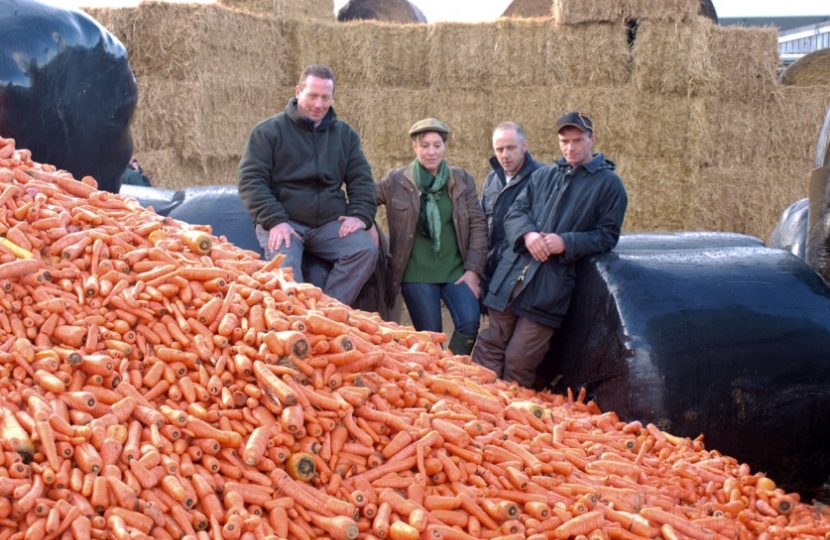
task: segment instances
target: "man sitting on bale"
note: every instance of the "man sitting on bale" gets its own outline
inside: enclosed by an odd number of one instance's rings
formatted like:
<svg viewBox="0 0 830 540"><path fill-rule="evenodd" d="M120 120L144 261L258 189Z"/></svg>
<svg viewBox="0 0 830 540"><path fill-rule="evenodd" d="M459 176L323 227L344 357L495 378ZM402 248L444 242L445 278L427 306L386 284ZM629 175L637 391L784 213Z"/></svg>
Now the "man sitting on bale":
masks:
<svg viewBox="0 0 830 540"><path fill-rule="evenodd" d="M627 204L627 195L620 178L614 171L615 165L601 154L591 154L595 139L593 122L584 113L571 112L560 117L557 124L559 144L564 157L551 166L542 167L532 174L523 192L518 196L505 217L504 230L511 249L505 251L493 275L484 304L488 309L489 327L481 332L472 353L472 360L494 371L497 376L529 388L534 386L536 370L546 354L554 331L561 326L574 288L576 263L582 257L611 250L617 244Z"/></svg>
<svg viewBox="0 0 830 540"><path fill-rule="evenodd" d="M323 288L324 292L346 304L352 304L374 269L379 252L366 230L372 225L377 208L370 166L361 148L359 135L350 125L338 119L331 106L335 90L334 74L323 65L312 65L303 70L294 97L282 112L261 122L253 128L239 164L238 173L239 195L253 218L258 240L269 260L279 253L285 254L284 266L292 269L296 281L303 281L302 260L304 249L333 264Z"/></svg>

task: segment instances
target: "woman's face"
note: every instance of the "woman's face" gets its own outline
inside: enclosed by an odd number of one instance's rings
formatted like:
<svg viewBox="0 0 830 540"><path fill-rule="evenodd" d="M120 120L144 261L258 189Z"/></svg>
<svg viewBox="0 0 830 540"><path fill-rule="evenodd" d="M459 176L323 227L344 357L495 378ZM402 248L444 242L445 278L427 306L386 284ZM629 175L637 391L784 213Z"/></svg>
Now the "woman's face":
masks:
<svg viewBox="0 0 830 540"><path fill-rule="evenodd" d="M443 159L445 148L445 144L440 135L436 132L426 132L417 137L413 141L413 149L421 165L433 175L437 174L438 169Z"/></svg>

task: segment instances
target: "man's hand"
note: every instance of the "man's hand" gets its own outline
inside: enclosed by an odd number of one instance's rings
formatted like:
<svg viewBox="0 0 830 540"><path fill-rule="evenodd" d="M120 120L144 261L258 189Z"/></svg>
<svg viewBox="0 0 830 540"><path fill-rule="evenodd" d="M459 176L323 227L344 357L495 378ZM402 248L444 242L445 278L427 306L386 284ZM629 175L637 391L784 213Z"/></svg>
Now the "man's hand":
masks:
<svg viewBox="0 0 830 540"><path fill-rule="evenodd" d="M377 229L374 224L368 231L369 234L376 247L380 248L379 239L379 234Z"/></svg>
<svg viewBox="0 0 830 540"><path fill-rule="evenodd" d="M565 252L566 247L564 241L561 236L555 233L543 233L542 235L544 238L545 243L549 255L555 255L560 254Z"/></svg>
<svg viewBox="0 0 830 540"><path fill-rule="evenodd" d="M269 248L272 252L280 249L284 243L286 248L291 248L291 237L294 236L299 238L299 236L293 228L286 222L284 222L270 229L269 234Z"/></svg>
<svg viewBox="0 0 830 540"><path fill-rule="evenodd" d="M455 284L459 284L464 283L468 286L473 293L476 298L480 298L481 293L480 286L480 276L476 273L467 269L458 280L456 280Z"/></svg>
<svg viewBox="0 0 830 540"><path fill-rule="evenodd" d="M345 237L354 232L365 229L366 227L365 223L359 218L352 216L340 216L337 220L341 222L341 226L339 230L339 235L341 238Z"/></svg>
<svg viewBox="0 0 830 540"><path fill-rule="evenodd" d="M549 249L544 235L537 232L528 232L523 237L526 247L534 259L540 262L546 261L549 255Z"/></svg>

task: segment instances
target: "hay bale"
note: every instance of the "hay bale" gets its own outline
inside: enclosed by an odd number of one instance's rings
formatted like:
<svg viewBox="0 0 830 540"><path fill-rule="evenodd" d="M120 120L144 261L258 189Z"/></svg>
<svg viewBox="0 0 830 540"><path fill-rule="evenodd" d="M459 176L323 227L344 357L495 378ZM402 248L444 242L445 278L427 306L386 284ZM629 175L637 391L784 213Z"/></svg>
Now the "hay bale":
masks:
<svg viewBox="0 0 830 540"><path fill-rule="evenodd" d="M623 232L642 232L695 230L691 218L690 205L694 204L692 198L696 187L693 176L679 168L676 161L672 159L655 159L621 158L614 160L617 166L616 171L622 180L630 199L623 226Z"/></svg>
<svg viewBox="0 0 830 540"><path fill-rule="evenodd" d="M132 132L136 147L144 151L172 149L186 159L209 159L239 158L252 128L260 121L281 111L293 93L290 88L208 79L199 82L179 81L156 77L139 77L137 81L139 89L139 99L132 125Z"/></svg>
<svg viewBox="0 0 830 540"><path fill-rule="evenodd" d="M95 19L119 40L127 49L131 59L130 47L128 45L132 43L135 24L136 8L83 8L81 9Z"/></svg>
<svg viewBox="0 0 830 540"><path fill-rule="evenodd" d="M305 20L314 19L326 21L330 21L335 19L334 12L334 4L333 0L273 0L274 3L276 16L283 19L296 19Z"/></svg>
<svg viewBox="0 0 830 540"><path fill-rule="evenodd" d="M585 23L605 22L618 23L624 21L626 0L552 0L551 16L558 25L571 25Z"/></svg>
<svg viewBox="0 0 830 540"><path fill-rule="evenodd" d="M700 0L625 0L624 9L624 17L628 20L633 20L672 21L691 21L695 19L700 8Z"/></svg>
<svg viewBox="0 0 830 540"><path fill-rule="evenodd" d="M806 197L811 170L809 165L798 165L791 162L763 167L748 165L741 166L705 167L698 173L691 221L695 230L711 230L737 232L766 239L777 222L781 213L791 202Z"/></svg>
<svg viewBox="0 0 830 540"><path fill-rule="evenodd" d="M766 133L769 140L769 151L768 160L776 165L788 163L800 166L815 166L817 144L826 113L830 107L830 85L814 87L779 86L771 93L763 126L758 126Z"/></svg>
<svg viewBox="0 0 830 540"><path fill-rule="evenodd" d="M746 28L735 26L723 27L711 25L708 32L711 67L715 75L714 80L715 84L714 93L726 99L736 99L746 101L762 99L775 87L779 62L777 31L774 27L760 28Z"/></svg>
<svg viewBox="0 0 830 540"><path fill-rule="evenodd" d="M782 84L790 86L830 86L830 48L820 49L806 55L786 68L780 78Z"/></svg>
<svg viewBox="0 0 830 540"><path fill-rule="evenodd" d="M238 159L226 159L188 160L183 158L172 150L160 150L147 152L137 152L136 156L152 183L154 187L176 190L191 187L218 185L235 185L237 181L237 175Z"/></svg>
<svg viewBox="0 0 830 540"><path fill-rule="evenodd" d="M162 2L144 2L136 9L133 38L128 47L132 67L137 77L149 75L180 80L214 78L239 81L261 82L273 85L283 84L286 49L279 22L272 17L265 17L211 4L178 4Z"/></svg>
<svg viewBox="0 0 830 540"><path fill-rule="evenodd" d="M619 86L627 84L631 79L632 59L631 51L628 45L628 31L625 24L592 23L573 26L557 26L553 22L548 42L547 67L548 78L544 84L554 85L603 87L601 86Z"/></svg>
<svg viewBox="0 0 830 540"><path fill-rule="evenodd" d="M265 15L284 20L313 20L334 21L334 5L333 0L218 0L218 4L222 6L252 13Z"/></svg>
<svg viewBox="0 0 830 540"><path fill-rule="evenodd" d="M334 71L338 85L345 85L421 88L427 87L429 78L427 46L429 27L425 25L401 25L372 21L357 21L344 23L294 20L284 22L284 33L287 44L292 52L287 68L290 82L295 85L304 67L314 63L323 63Z"/></svg>
<svg viewBox="0 0 830 540"><path fill-rule="evenodd" d="M513 0L500 17L526 18L541 17L550 17L552 13L553 0Z"/></svg>
<svg viewBox="0 0 830 540"><path fill-rule="evenodd" d="M710 140L707 152L709 166L717 167L782 167L808 165L814 162L816 143L825 113L830 105L830 87L778 87L764 98L750 102L733 98L711 98L706 100L706 114L710 128Z"/></svg>
<svg viewBox="0 0 830 540"><path fill-rule="evenodd" d="M672 23L644 21L639 24L633 50L633 71L632 82L639 91L658 94L673 94L687 96L700 96L713 94L716 80L712 59L709 36L715 27L707 19L697 18L690 22Z"/></svg>
<svg viewBox="0 0 830 540"><path fill-rule="evenodd" d="M251 13L274 16L275 10L275 0L218 0L217 3L222 6Z"/></svg>
<svg viewBox="0 0 830 540"><path fill-rule="evenodd" d="M428 51L429 81L430 86L435 89L475 89L490 88L495 85L499 75L495 70L495 55L494 44L497 38L497 29L493 23L465 23L443 22L429 25Z"/></svg>
<svg viewBox="0 0 830 540"><path fill-rule="evenodd" d="M492 105L493 115L490 122L490 131L487 137L488 151L486 155L488 158L493 155L492 144L492 131L500 122L513 121L521 125L525 131L531 152L536 160L549 163L560 156L555 126L558 117L572 108L578 108L575 104L582 94L561 86L535 86L522 89L519 98L515 89L507 87L497 87L492 92Z"/></svg>
<svg viewBox="0 0 830 540"><path fill-rule="evenodd" d="M767 120L767 102L762 100L751 103L717 96L705 99L705 113L709 127L709 143L706 155L706 164L711 167L724 167L761 166L766 163L770 150L769 126Z"/></svg>
<svg viewBox="0 0 830 540"><path fill-rule="evenodd" d="M550 19L500 19L495 24L496 31L494 44L494 73L496 86L519 86L523 87L542 85L549 79L547 62L549 38L552 29Z"/></svg>
<svg viewBox="0 0 830 540"><path fill-rule="evenodd" d="M367 86L344 86L339 88L334 106L338 116L347 122L359 132L364 152L372 165L373 174L378 180L386 173L390 164L402 164L414 158L408 133L409 127L420 119L436 114L429 106L429 91L403 88L386 88ZM375 163L382 163L381 167L376 169Z"/></svg>

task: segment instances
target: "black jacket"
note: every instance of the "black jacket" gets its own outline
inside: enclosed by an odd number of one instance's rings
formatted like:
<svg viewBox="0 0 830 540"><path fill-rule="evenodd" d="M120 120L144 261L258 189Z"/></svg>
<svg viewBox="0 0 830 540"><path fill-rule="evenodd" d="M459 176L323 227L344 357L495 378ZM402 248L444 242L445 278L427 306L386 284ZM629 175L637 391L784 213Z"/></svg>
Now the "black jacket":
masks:
<svg viewBox="0 0 830 540"><path fill-rule="evenodd" d="M559 328L567 311L575 282L575 264L583 256L611 250L617 244L627 205L627 195L621 180L614 171L615 165L601 154L596 154L589 163L573 168L562 158L555 165L539 168L530 178L525 188L508 211L504 224L506 236L513 249L505 252L498 265L484 302L487 307L501 311L509 309L518 315L554 328ZM565 243L565 253L551 256L544 264L534 260L524 245L523 235L533 231L558 233Z"/></svg>
<svg viewBox="0 0 830 540"><path fill-rule="evenodd" d="M511 249L505 235L503 222L508 210L524 187L531 174L544 164L534 160L529 152L526 152L523 166L510 183L505 186L506 176L503 168L495 156L490 158L490 163L493 170L486 178L482 189L482 206L487 221L489 242L487 262L481 278L482 291L486 293L487 285L491 280L497 265L504 251Z"/></svg>
<svg viewBox="0 0 830 540"><path fill-rule="evenodd" d="M288 104L284 111L261 122L253 128L238 167L238 188L240 197L256 223L268 230L281 223L290 220L315 228L344 216L359 217L370 228L376 212L375 191L370 166L361 148L359 136L351 126L337 119L334 109L330 109L316 130L310 121L297 115L295 97ZM341 189L345 183L346 193Z"/></svg>

